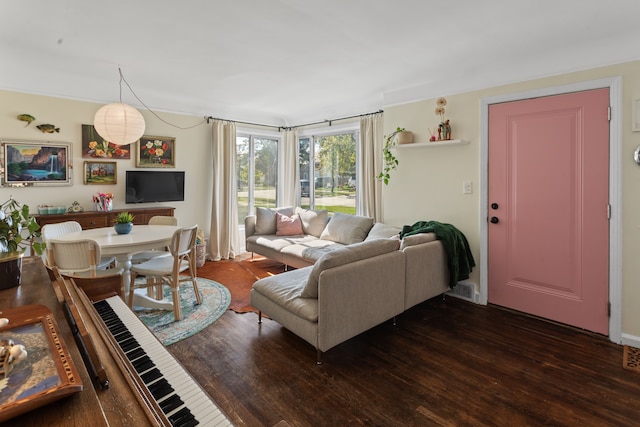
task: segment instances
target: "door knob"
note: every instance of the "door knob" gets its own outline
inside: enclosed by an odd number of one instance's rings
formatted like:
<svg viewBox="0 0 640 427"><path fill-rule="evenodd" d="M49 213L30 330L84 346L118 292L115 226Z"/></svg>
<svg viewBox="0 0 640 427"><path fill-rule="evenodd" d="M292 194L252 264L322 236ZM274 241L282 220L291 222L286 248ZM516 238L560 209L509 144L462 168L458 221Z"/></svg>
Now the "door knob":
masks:
<svg viewBox="0 0 640 427"><path fill-rule="evenodd" d="M491 206L492 209L497 210L499 206L497 203L492 203Z"/></svg>
<svg viewBox="0 0 640 427"><path fill-rule="evenodd" d="M494 216L490 218L490 222L494 224L497 224L499 222L499 218Z"/></svg>

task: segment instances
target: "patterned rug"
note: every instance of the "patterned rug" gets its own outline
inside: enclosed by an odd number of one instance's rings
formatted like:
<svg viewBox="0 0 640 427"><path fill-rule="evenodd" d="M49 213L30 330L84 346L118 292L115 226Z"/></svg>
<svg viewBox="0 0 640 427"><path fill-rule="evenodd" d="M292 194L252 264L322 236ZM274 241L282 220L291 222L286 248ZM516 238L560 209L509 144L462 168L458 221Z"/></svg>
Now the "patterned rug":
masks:
<svg viewBox="0 0 640 427"><path fill-rule="evenodd" d="M174 321L173 311L160 310L134 306L134 311L164 345L167 346L193 335L210 325L221 316L229 308L231 297L229 290L221 284L210 279L198 278L198 286L203 301L201 305L195 305L196 300L193 288L188 282L180 286L181 305L183 318L179 321ZM172 300L171 292L168 286L164 286L164 298L170 301ZM145 281L144 277L136 280Z"/></svg>

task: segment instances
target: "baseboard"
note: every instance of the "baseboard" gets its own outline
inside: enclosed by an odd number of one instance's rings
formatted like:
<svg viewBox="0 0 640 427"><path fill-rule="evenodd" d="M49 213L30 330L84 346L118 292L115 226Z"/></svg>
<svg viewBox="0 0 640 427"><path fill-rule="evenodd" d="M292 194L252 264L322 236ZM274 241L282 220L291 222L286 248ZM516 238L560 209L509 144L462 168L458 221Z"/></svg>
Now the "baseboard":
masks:
<svg viewBox="0 0 640 427"><path fill-rule="evenodd" d="M621 338L621 344L626 345L637 348L640 348L640 337L624 333L622 333Z"/></svg>

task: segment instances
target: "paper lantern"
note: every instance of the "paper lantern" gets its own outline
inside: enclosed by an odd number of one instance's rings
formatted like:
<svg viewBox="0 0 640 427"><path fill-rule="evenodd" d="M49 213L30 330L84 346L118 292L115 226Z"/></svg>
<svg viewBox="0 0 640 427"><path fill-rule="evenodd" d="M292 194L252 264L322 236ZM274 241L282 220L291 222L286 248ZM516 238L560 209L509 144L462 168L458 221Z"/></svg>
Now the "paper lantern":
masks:
<svg viewBox="0 0 640 427"><path fill-rule="evenodd" d="M100 108L96 113L94 119L94 126L99 135L106 140L117 145L126 145L135 142L143 135L145 128L145 122L143 117L139 111L129 105L122 103L111 103Z"/></svg>

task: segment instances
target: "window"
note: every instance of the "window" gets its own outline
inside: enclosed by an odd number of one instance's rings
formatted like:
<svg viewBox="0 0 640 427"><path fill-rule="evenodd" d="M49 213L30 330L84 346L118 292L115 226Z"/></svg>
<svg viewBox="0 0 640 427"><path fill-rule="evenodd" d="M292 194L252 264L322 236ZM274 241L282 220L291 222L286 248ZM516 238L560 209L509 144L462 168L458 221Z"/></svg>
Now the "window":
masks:
<svg viewBox="0 0 640 427"><path fill-rule="evenodd" d="M236 142L237 189L239 225L243 225L245 217L255 211L255 207L277 207L278 161L278 147L279 139L270 137L242 135L237 137Z"/></svg>
<svg viewBox="0 0 640 427"><path fill-rule="evenodd" d="M300 205L306 208L325 209L331 212L339 212L355 214L357 201L356 180L357 156L356 144L357 132L352 130L317 136L303 136L298 139L299 153L300 187Z"/></svg>

